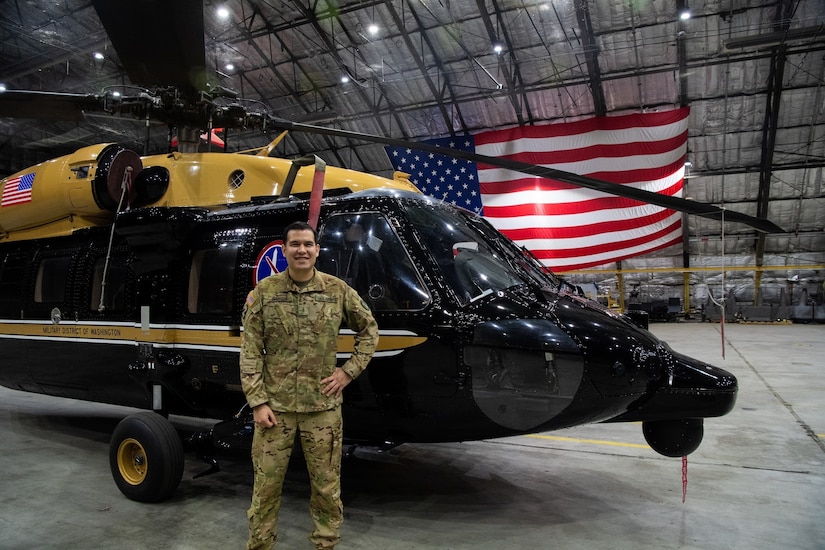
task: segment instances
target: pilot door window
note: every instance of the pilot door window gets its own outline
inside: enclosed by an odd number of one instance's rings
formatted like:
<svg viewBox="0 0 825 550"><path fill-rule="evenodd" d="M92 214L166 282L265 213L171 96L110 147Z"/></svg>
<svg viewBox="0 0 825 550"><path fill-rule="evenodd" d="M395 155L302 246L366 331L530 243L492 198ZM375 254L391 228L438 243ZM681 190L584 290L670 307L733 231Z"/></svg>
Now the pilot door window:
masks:
<svg viewBox="0 0 825 550"><path fill-rule="evenodd" d="M197 250L193 255L190 270L187 306L189 314L197 314L223 315L232 313L234 293L234 279L240 243L224 243L216 248Z"/></svg>
<svg viewBox="0 0 825 550"><path fill-rule="evenodd" d="M373 311L414 310L421 309L429 303L430 297L402 243L384 216L377 213L339 214L330 218L322 229L319 241L321 249L317 262L318 269L341 278L354 288L369 305Z"/></svg>

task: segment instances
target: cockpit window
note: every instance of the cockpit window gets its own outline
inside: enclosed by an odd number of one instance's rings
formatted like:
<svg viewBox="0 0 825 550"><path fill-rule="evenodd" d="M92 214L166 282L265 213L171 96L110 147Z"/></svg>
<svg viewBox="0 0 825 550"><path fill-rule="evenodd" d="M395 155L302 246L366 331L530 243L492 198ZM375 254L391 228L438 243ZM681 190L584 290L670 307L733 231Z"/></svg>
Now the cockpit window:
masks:
<svg viewBox="0 0 825 550"><path fill-rule="evenodd" d="M467 304L491 293L528 282L541 287L549 283L526 268L520 264L529 262L528 258L510 243L496 243L496 238L505 239L490 229L482 220L476 223L456 210L420 205L408 205L407 210L408 216L421 237L423 243L435 260L447 283L453 290L462 304Z"/></svg>
<svg viewBox="0 0 825 550"><path fill-rule="evenodd" d="M319 238L321 249L317 262L318 269L341 278L354 288L374 311L405 310L420 310L429 303L430 297L401 241L393 230L387 218L377 213L337 214L326 221Z"/></svg>

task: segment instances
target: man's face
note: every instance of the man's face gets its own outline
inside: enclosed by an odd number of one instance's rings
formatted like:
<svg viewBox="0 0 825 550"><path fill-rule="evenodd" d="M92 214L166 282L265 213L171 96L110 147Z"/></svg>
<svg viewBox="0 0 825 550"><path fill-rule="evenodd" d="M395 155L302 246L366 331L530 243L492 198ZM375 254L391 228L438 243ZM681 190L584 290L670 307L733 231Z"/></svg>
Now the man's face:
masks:
<svg viewBox="0 0 825 550"><path fill-rule="evenodd" d="M291 230L287 235L285 246L285 254L289 267L295 270L308 270L313 268L319 253L320 247L314 240L312 231L308 230Z"/></svg>

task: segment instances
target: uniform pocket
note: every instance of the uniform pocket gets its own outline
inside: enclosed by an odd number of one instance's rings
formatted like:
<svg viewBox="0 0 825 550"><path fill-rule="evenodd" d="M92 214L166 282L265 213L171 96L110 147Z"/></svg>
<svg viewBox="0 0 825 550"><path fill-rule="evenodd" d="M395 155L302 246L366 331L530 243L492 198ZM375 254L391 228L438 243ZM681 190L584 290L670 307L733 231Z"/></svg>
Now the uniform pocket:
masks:
<svg viewBox="0 0 825 550"><path fill-rule="evenodd" d="M263 303L262 311L263 321L265 328L265 334L268 336L282 337L292 332L292 327L288 320L291 316L291 311L293 308L291 300L286 296L276 296L270 298Z"/></svg>
<svg viewBox="0 0 825 550"><path fill-rule="evenodd" d="M336 297L319 295L315 295L307 304L309 319L317 335L325 330L333 330L336 335L342 320L341 308Z"/></svg>

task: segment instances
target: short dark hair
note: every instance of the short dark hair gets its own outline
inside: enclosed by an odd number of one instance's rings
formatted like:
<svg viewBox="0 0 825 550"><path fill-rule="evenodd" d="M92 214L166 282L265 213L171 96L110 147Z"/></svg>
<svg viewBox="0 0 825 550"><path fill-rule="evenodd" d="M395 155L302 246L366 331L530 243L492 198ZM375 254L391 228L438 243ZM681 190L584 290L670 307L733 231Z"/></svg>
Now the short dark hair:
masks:
<svg viewBox="0 0 825 550"><path fill-rule="evenodd" d="M313 241L318 244L318 238L317 233L314 227L306 222L300 221L296 221L291 223L285 228L284 233L284 239L287 240L288 233L291 231L303 231L308 230L312 232L313 236Z"/></svg>

